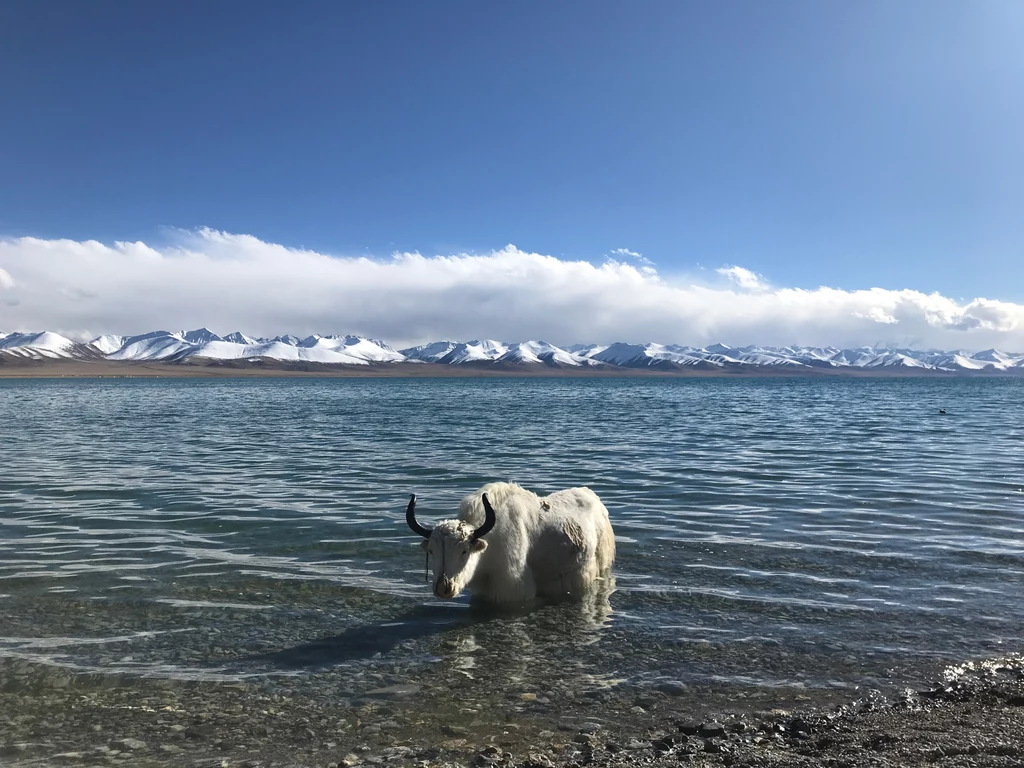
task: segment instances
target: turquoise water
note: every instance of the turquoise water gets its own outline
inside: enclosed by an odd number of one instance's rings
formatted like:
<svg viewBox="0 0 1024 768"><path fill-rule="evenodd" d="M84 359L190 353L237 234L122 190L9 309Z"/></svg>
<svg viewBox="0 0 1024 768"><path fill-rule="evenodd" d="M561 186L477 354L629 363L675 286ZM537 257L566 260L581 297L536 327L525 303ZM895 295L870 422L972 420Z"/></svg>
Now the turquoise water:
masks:
<svg viewBox="0 0 1024 768"><path fill-rule="evenodd" d="M45 662L73 672L124 678L258 682L267 686L330 686L334 696L357 701L371 688L413 680L474 679L461 702L534 692L551 705L605 692L654 690L665 681L683 682L697 696L713 691L847 691L923 679L948 662L1024 650L1024 381L1000 379L551 379L115 380L0 381L0 658ZM511 479L542 493L589 484L608 505L619 541L614 590L580 606L557 606L519 615L485 614L432 598L424 581L422 553L402 517L409 492L417 493L422 521L453 514L462 495L494 479Z"/></svg>

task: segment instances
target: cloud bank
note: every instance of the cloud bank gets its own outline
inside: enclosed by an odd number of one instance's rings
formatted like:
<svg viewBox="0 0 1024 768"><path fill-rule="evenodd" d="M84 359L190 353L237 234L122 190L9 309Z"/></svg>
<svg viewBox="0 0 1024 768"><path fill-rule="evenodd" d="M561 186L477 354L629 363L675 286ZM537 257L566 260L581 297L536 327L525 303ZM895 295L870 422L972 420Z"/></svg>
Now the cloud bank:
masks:
<svg viewBox="0 0 1024 768"><path fill-rule="evenodd" d="M745 268L738 266L721 267L716 270L718 274L734 282L741 288L749 290L760 290L768 287L763 281L761 276Z"/></svg>
<svg viewBox="0 0 1024 768"><path fill-rule="evenodd" d="M463 254L430 256L404 252L385 259L333 256L261 241L256 237L206 230L177 234L173 244L154 248L142 242L101 243L23 238L0 240L0 331L50 330L81 339L105 333L127 333L208 326L222 334L238 329L253 335L349 333L379 337L400 345L443 339L496 338L506 340L544 339L556 344L654 341L700 345L716 342L731 344L877 345L976 350L994 347L1024 352L1024 305L980 298L965 302L912 290L843 290L824 287L812 290L775 287L744 267L724 267L706 278L669 278L623 249L600 265L521 251L513 246L482 255Z"/></svg>

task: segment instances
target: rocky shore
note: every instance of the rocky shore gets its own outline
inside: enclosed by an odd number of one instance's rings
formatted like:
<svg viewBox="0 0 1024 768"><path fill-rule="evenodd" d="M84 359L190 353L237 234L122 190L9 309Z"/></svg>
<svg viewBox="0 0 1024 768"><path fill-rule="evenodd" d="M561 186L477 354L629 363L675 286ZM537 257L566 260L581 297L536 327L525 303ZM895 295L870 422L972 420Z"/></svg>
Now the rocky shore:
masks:
<svg viewBox="0 0 1024 768"><path fill-rule="evenodd" d="M51 666L7 659L0 667L0 765L14 767L47 765L113 766L338 766L373 765L578 767L587 765L616 767L685 765L766 768L772 766L1024 766L1024 663L1017 658L967 665L950 671L942 685L888 697L878 693L829 709L769 709L697 715L679 708L670 690L639 697L627 724L608 717L598 701L587 718L567 720L508 715L503 724L479 721L469 712L460 719L415 715L402 703L421 694L416 685L385 686L356 701L273 692L265 686L233 683L185 683L149 679L143 687L103 675L68 676Z"/></svg>

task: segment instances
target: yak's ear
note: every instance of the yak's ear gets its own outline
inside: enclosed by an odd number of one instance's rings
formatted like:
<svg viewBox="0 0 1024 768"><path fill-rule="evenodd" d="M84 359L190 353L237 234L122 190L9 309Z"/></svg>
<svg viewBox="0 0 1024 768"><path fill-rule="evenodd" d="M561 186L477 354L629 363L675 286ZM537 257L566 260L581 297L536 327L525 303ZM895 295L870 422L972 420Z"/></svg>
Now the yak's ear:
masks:
<svg viewBox="0 0 1024 768"><path fill-rule="evenodd" d="M487 541L481 538L473 541L472 546L472 551L479 553L483 552L487 548L488 544Z"/></svg>
<svg viewBox="0 0 1024 768"><path fill-rule="evenodd" d="M421 542L421 547L423 550L427 550L429 545L429 539L423 539Z"/></svg>

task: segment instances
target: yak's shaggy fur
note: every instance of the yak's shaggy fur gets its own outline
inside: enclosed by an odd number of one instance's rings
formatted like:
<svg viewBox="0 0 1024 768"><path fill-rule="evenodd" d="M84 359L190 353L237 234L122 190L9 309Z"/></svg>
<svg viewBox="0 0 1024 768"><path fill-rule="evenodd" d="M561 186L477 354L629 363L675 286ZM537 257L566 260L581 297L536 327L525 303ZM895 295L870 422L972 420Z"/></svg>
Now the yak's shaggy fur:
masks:
<svg viewBox="0 0 1024 768"><path fill-rule="evenodd" d="M439 522L424 544L433 562L435 595L449 599L468 588L473 598L496 603L525 602L537 598L560 599L581 597L595 582L609 573L615 557L615 541L607 510L596 494L587 487L573 488L542 497L513 483L491 483L464 498L460 506L458 519ZM495 514L495 525L484 537L474 540L472 532L486 522L482 494L486 494Z"/></svg>

